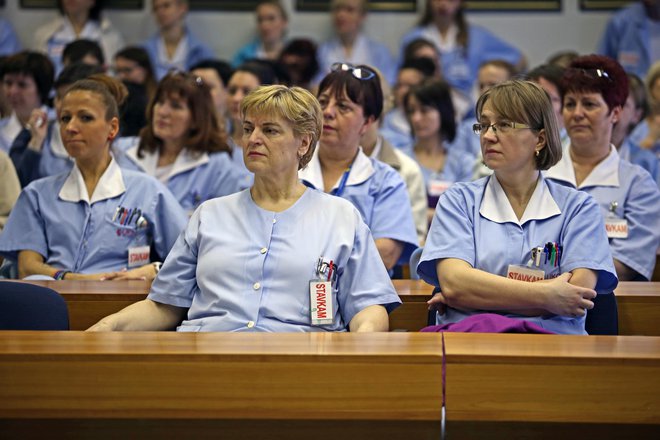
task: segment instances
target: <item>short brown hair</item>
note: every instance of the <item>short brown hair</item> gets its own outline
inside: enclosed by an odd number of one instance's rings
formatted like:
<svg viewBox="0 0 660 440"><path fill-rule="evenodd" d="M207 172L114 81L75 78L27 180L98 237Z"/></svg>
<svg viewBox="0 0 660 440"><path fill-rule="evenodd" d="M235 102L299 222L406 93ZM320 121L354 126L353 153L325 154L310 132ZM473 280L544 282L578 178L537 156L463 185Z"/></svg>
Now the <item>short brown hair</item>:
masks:
<svg viewBox="0 0 660 440"><path fill-rule="evenodd" d="M510 80L492 87L481 95L476 104L476 114L478 119L486 102L490 102L493 111L502 117L513 121L527 124L534 131L545 130L546 147L542 149L536 159L536 169L541 170L547 170L558 162L562 155L562 147L559 135L558 125L550 98L545 90L535 83L521 80Z"/></svg>

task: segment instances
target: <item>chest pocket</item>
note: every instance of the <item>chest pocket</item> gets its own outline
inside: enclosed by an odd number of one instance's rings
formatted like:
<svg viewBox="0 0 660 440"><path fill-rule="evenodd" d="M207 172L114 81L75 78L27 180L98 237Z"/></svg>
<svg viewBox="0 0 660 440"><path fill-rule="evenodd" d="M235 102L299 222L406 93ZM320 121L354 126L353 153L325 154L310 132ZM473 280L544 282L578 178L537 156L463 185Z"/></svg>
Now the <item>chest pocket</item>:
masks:
<svg viewBox="0 0 660 440"><path fill-rule="evenodd" d="M148 226L144 225L139 227L133 222L128 225L121 225L118 221L105 218L104 228L106 231L103 235L107 237L103 241L107 249L116 252L126 252L129 248L147 245L151 245L151 239Z"/></svg>

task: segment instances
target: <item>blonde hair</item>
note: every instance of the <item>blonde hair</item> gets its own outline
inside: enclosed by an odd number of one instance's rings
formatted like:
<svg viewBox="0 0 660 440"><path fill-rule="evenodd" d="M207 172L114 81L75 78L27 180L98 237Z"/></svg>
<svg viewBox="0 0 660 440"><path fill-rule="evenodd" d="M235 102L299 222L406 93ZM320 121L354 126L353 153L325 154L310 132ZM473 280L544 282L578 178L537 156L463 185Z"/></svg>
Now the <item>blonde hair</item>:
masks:
<svg viewBox="0 0 660 440"><path fill-rule="evenodd" d="M483 108L488 101L492 109L496 114L511 121L525 123L534 131L545 130L546 145L535 159L537 169L546 170L553 166L561 159L562 149L557 122L550 98L546 91L537 84L530 81L516 80L510 80L492 87L481 95L476 105L476 115L479 120Z"/></svg>
<svg viewBox="0 0 660 440"><path fill-rule="evenodd" d="M247 114L266 114L281 117L290 123L296 137L311 136L309 150L300 158L298 169L304 168L312 158L316 144L320 137L323 123L322 110L318 101L309 91L300 87L288 87L281 85L260 86L248 94L241 102L241 113L243 120Z"/></svg>

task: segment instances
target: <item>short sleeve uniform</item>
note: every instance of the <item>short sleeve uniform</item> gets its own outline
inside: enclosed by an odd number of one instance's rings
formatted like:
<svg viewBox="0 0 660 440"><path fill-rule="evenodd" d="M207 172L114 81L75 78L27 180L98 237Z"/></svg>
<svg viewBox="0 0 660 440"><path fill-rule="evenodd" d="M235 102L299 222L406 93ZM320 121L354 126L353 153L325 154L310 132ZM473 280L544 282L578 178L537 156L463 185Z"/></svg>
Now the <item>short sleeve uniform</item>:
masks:
<svg viewBox="0 0 660 440"><path fill-rule="evenodd" d="M438 260L452 258L463 260L475 268L489 273L507 277L509 265L532 265L532 269L543 270L546 279L580 268L595 270L598 278L595 290L600 294L610 294L618 284L598 204L586 194L565 187L541 177L529 202L522 219L518 220L496 177L490 176L470 183L457 183L441 196L417 270L421 278L433 285L440 287L436 270ZM507 313L509 317L531 321L553 332L569 334L584 334L584 317L578 318L550 315L530 317ZM541 258L538 266L531 260L532 248L543 247L548 243L555 243L563 248L557 263ZM487 311L464 312L448 307L446 313L437 317L440 324L457 322L470 315Z"/></svg>
<svg viewBox="0 0 660 440"><path fill-rule="evenodd" d="M187 217L169 191L153 178L139 173L120 169L113 159L100 180L90 200L78 168L74 167L71 172L34 181L23 190L11 214L0 240L0 254L15 261L20 250L30 250L42 254L45 263L60 269L81 273L93 273L119 270L128 266L129 248L150 245L160 258L164 258L185 226Z"/></svg>
<svg viewBox="0 0 660 440"><path fill-rule="evenodd" d="M561 161L545 173L546 178L555 180L561 184L584 191L592 196L600 206L600 211L607 226L610 219L625 220L628 228L627 237L612 237L612 230L607 234L611 236L609 241L613 257L635 271L647 280L650 280L655 266L656 252L660 243L660 191L648 172L638 166L620 159L615 148L611 146L610 154L594 168L588 177L578 187L569 153L563 154Z"/></svg>
<svg viewBox="0 0 660 440"><path fill-rule="evenodd" d="M340 188L342 178L337 182L331 193L339 196L349 201L358 209L364 221L370 229L374 239L386 238L396 240L403 243L404 247L399 263L407 263L410 255L417 246L417 236L409 199L405 185L402 179L393 168L377 160L369 158L360 150L350 170L344 187ZM299 171L299 177L306 186L313 188L323 190L323 178L317 147L310 162L306 168Z"/></svg>
<svg viewBox="0 0 660 440"><path fill-rule="evenodd" d="M364 308L373 305L384 305L389 312L400 303L369 232L356 209L345 201L312 189L307 189L298 201L284 212L266 211L255 204L248 190L205 202L194 213L185 232L178 240L153 284L148 298L154 301L190 309L178 331L259 331L282 332L311 331L345 331L352 318ZM337 279L332 288L332 301L336 312L331 324L311 325L309 282L316 279L319 259L336 264Z"/></svg>

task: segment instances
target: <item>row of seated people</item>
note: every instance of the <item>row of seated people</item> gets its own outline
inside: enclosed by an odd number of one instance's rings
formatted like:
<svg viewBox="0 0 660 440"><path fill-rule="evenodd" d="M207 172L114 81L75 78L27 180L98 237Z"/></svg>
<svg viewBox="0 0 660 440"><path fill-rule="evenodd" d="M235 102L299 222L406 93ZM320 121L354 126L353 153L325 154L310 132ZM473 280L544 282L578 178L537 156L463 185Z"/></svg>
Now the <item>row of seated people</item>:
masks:
<svg viewBox="0 0 660 440"><path fill-rule="evenodd" d="M244 165L252 174L250 188L200 204L187 224L183 203L154 179L127 169L139 162L139 147L154 139L154 167L141 169L158 177L168 176L191 139L205 131L200 124L205 118L215 135L221 134L207 85L197 76L174 72L160 82L149 112L150 122L133 158L120 147L111 155L110 145L119 132L118 105L126 93L119 82L100 74L76 83L63 93L57 119L62 144L75 163L71 171L36 181L24 190L0 238L0 252L17 263L22 276L39 274L61 279L157 277L149 299L100 324L100 328L125 329L169 328L186 316L181 330L282 329L290 327L309 330L375 330L387 328L387 312L399 303L386 271L407 258L418 243L405 184L393 169L365 155L360 148L361 138L374 126L382 113L383 99L380 77L372 68L339 63L321 82L317 99L303 89L280 86L255 89L238 103L242 138L238 147L212 153L226 157L240 151ZM658 245L660 193L648 172L621 159L610 144L611 132L628 94L627 76L619 64L607 57L591 56L576 58L563 76L564 116L570 141L568 149L561 146L556 115L546 91L530 82L514 81L494 86L479 98L475 131L479 135L484 163L495 173L471 183L453 185L440 197L417 272L443 290L433 301L441 307L440 322L453 323L480 310L494 310L561 333L584 333L584 317L596 293L609 294L619 279L649 279ZM149 263L152 251L163 266ZM210 159L193 169L208 167Z"/></svg>

